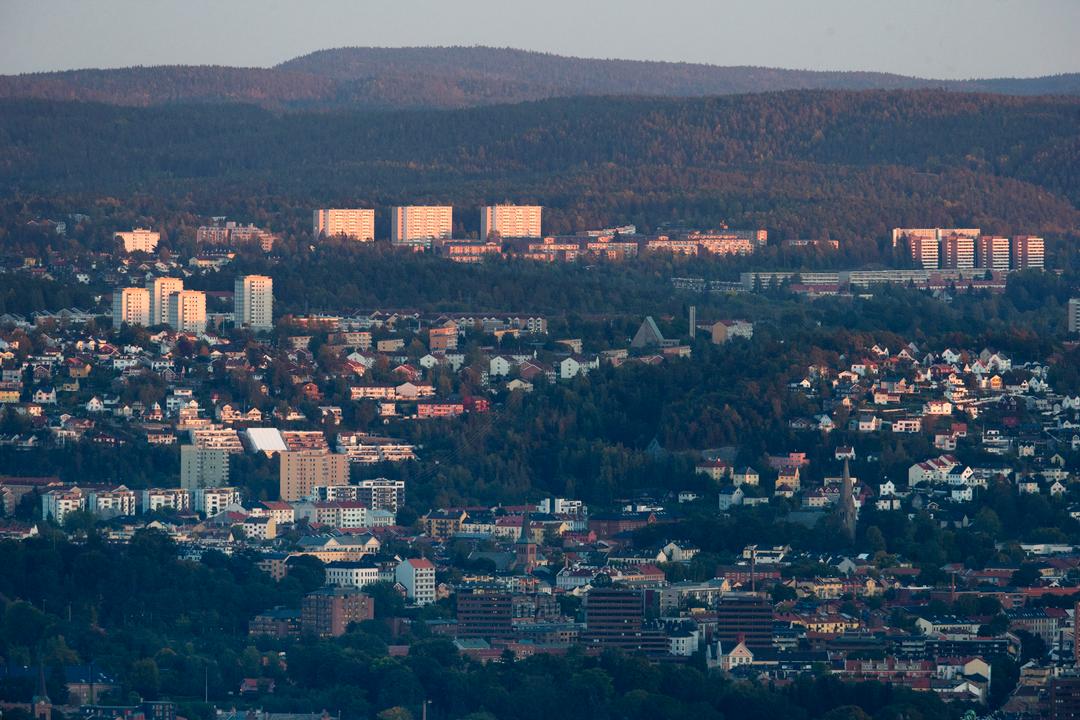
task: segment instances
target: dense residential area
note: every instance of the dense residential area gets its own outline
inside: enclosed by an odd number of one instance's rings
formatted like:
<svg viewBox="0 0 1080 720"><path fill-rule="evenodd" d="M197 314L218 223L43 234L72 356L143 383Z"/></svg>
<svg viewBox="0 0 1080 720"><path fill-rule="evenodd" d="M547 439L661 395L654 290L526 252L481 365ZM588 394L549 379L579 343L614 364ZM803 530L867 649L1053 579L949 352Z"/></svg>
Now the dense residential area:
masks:
<svg viewBox="0 0 1080 720"><path fill-rule="evenodd" d="M1080 720L1080 181L1080 8L1066 2L908 3L791 2L634 4L354 3L4 0L0 15L0 717L9 720Z"/></svg>
<svg viewBox="0 0 1080 720"><path fill-rule="evenodd" d="M726 704L765 685L796 706L807 686L890 688L881 706L911 704L930 718L962 711L1039 714L1058 693L1080 691L1069 671L1080 654L1080 496L1080 390L1074 281L1028 237L1000 244L965 229L899 230L895 268L826 289L811 273L758 271L730 283L670 281L697 258L674 246L625 257L483 258L464 264L439 249L453 215L424 207L409 236L408 208L396 208L392 242L374 239L372 211L316 211L312 231L321 267L363 260L371 277L404 262L417 273L502 275L517 262L536 265L542 285L574 283L581 262L613 263L596 282L615 290L626 275L641 277L630 305L579 310L546 299L543 312L519 308L311 306L290 288L298 259L257 228L214 220L165 251L158 230L117 230L107 252L8 256L1 279L44 298L57 283L72 282L83 305L0 315L0 489L4 566L23 570L4 575L3 686L14 701L49 702L56 713L208 717L220 696L250 708L321 712L339 685L320 663L372 663L403 678L332 706L345 717L432 702L432 712L480 711L493 701L435 693L416 685L433 662L465 678L524 662L521 672L630 672L620 663L644 661L647 672L715 677ZM540 235L541 209L487 208L488 237L511 248L518 233ZM999 286L911 283L916 272L987 272L999 266ZM957 260L942 260L959 237L971 252ZM1043 330L1038 339L1010 326L1018 317ZM616 243L626 228L585 236ZM48 230L61 240L68 227L54 220Z"/></svg>

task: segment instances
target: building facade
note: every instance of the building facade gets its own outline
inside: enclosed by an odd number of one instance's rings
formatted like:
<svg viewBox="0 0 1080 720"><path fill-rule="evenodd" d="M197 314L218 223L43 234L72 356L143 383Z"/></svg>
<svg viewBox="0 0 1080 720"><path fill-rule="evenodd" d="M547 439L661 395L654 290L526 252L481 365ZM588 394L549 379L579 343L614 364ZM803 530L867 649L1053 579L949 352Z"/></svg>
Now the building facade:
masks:
<svg viewBox="0 0 1080 720"><path fill-rule="evenodd" d="M315 486L347 485L349 480L349 461L347 455L328 452L324 450L299 450L281 452L279 477L280 483L280 499L289 502L301 500L311 495Z"/></svg>
<svg viewBox="0 0 1080 720"><path fill-rule="evenodd" d="M168 324L168 303L170 296L183 290L183 282L180 278L160 277L147 282L147 288L150 294L150 313L151 319L149 325L163 325Z"/></svg>
<svg viewBox="0 0 1080 720"><path fill-rule="evenodd" d="M239 327L246 327L256 330L271 330L273 326L273 282L271 277L260 275L248 275L236 278L234 285L234 324Z"/></svg>
<svg viewBox="0 0 1080 720"><path fill-rule="evenodd" d="M145 326L149 326L151 322L150 292L144 288L132 288L117 289L114 293L112 318L114 327L118 327L122 324Z"/></svg>
<svg viewBox="0 0 1080 720"><path fill-rule="evenodd" d="M307 595L301 601L301 627L303 634L319 637L336 637L344 635L350 624L374 619L374 602L371 597L352 588L329 587L322 588Z"/></svg>
<svg viewBox="0 0 1080 720"><path fill-rule="evenodd" d="M349 208L327 208L315 210L313 214L313 234L317 239L321 236L330 237L343 236L347 238L362 242L372 242L374 238L374 209Z"/></svg>
<svg viewBox="0 0 1080 720"><path fill-rule="evenodd" d="M391 222L391 243L398 245L430 245L430 240L441 239L448 239L452 237L452 206L397 206L392 209Z"/></svg>
<svg viewBox="0 0 1080 720"><path fill-rule="evenodd" d="M501 238L542 238L541 226L542 206L496 205L482 207L481 218L480 240L485 241L494 235Z"/></svg>
<svg viewBox="0 0 1080 720"><path fill-rule="evenodd" d="M160 240L160 233L146 229L138 228L131 231L115 233L115 237L121 241L125 253L140 252L151 253L155 252Z"/></svg>
<svg viewBox="0 0 1080 720"><path fill-rule="evenodd" d="M176 332L199 333L206 331L206 296L204 292L192 290L182 290L170 295L168 299L168 323Z"/></svg>

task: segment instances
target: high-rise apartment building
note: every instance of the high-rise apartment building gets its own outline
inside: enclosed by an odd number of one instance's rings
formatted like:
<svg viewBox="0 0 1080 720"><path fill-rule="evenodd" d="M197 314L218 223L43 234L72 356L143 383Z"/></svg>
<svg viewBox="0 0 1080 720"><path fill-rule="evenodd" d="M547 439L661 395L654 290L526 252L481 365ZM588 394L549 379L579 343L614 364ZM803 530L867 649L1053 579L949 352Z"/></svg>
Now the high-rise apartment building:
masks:
<svg viewBox="0 0 1080 720"><path fill-rule="evenodd" d="M301 625L303 634L319 637L337 637L345 634L350 624L374 619L374 599L354 588L338 587L325 587L304 596L301 603Z"/></svg>
<svg viewBox="0 0 1080 720"><path fill-rule="evenodd" d="M374 240L374 209L353 209L329 208L315 210L313 214L313 233L316 238L322 236L329 237L344 236L351 239L363 242L370 242Z"/></svg>
<svg viewBox="0 0 1080 720"><path fill-rule="evenodd" d="M121 241L125 253L140 252L151 253L155 252L160 240L160 233L146 229L138 228L131 231L115 233L115 237Z"/></svg>
<svg viewBox="0 0 1080 720"><path fill-rule="evenodd" d="M432 562L424 558L411 558L400 562L395 570L395 580L406 589L407 598L417 606L426 605L436 601L435 567Z"/></svg>
<svg viewBox="0 0 1080 720"><path fill-rule="evenodd" d="M180 449L181 463L181 471L180 484L182 489L191 490L202 488L222 487L228 484L229 476L229 452L222 448L207 447L200 445L182 445Z"/></svg>
<svg viewBox="0 0 1080 720"><path fill-rule="evenodd" d="M122 324L146 326L151 325L150 294L146 288L118 288L114 291L113 300L113 310L112 314L113 326L117 328Z"/></svg>
<svg viewBox="0 0 1080 720"><path fill-rule="evenodd" d="M371 509L382 509L397 513L404 503L405 495L405 482L401 480L392 480L385 478L375 478L360 481L357 490L357 499L366 503Z"/></svg>
<svg viewBox="0 0 1080 720"><path fill-rule="evenodd" d="M392 209L391 224L391 243L398 245L430 245L430 240L441 239L448 239L452 237L452 206L399 206Z"/></svg>
<svg viewBox="0 0 1080 720"><path fill-rule="evenodd" d="M1043 269L1045 265L1045 244L1042 237L1026 236L1015 236L1011 243L1011 265L1013 269L1021 270L1031 268Z"/></svg>
<svg viewBox="0 0 1080 720"><path fill-rule="evenodd" d="M324 450L309 449L303 450L279 452L280 466L279 473L280 499L289 502L301 500L310 496L315 486L347 485L349 480L349 461L347 455L328 452Z"/></svg>
<svg viewBox="0 0 1080 720"><path fill-rule="evenodd" d="M1068 301L1067 308L1067 325L1069 333L1080 333L1080 298L1073 298Z"/></svg>
<svg viewBox="0 0 1080 720"><path fill-rule="evenodd" d="M175 331L189 333L197 333L204 332L206 328L206 296L204 292L192 290L182 290L168 295L168 323Z"/></svg>
<svg viewBox="0 0 1080 720"><path fill-rule="evenodd" d="M1010 242L1007 237L984 235L978 238L977 245L977 267L995 271L1009 271L1011 262L1010 257Z"/></svg>
<svg viewBox="0 0 1080 720"><path fill-rule="evenodd" d="M260 275L248 275L237 277L234 283L234 324L239 327L248 327L254 330L271 330L273 326L273 282L271 277Z"/></svg>
<svg viewBox="0 0 1080 720"><path fill-rule="evenodd" d="M946 237L953 236L968 237L974 239L981 234L980 228L892 228L892 244L895 248L901 240L915 238L931 238L939 241Z"/></svg>
<svg viewBox="0 0 1080 720"><path fill-rule="evenodd" d="M168 324L168 300L171 295L183 290L183 279L168 277L159 277L147 282L146 286L150 294L150 325L161 325Z"/></svg>
<svg viewBox="0 0 1080 720"><path fill-rule="evenodd" d="M975 240L969 236L951 235L942 239L940 247L940 267L950 269L971 269L975 267Z"/></svg>
<svg viewBox="0 0 1080 720"><path fill-rule="evenodd" d="M935 238L913 236L908 238L912 258L915 264L924 269L938 269L939 265L939 250L940 246L939 241Z"/></svg>
<svg viewBox="0 0 1080 720"><path fill-rule="evenodd" d="M542 238L541 226L542 206L495 205L482 207L481 218L480 240L486 240L493 235L504 238Z"/></svg>

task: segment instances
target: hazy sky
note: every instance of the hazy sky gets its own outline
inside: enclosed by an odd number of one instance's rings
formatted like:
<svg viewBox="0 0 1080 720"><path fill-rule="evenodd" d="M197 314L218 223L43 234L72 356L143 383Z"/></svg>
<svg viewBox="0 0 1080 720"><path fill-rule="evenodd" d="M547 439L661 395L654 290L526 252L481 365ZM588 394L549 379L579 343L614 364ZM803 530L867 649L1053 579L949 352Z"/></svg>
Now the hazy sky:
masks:
<svg viewBox="0 0 1080 720"><path fill-rule="evenodd" d="M92 67L168 64L212 64L268 66L317 49L343 46L476 45L507 46L589 57L612 57L814 69L877 70L937 78L1028 76L1080 71L1080 0L531 0L311 0L288 2L281 0L0 0L0 74Z"/></svg>

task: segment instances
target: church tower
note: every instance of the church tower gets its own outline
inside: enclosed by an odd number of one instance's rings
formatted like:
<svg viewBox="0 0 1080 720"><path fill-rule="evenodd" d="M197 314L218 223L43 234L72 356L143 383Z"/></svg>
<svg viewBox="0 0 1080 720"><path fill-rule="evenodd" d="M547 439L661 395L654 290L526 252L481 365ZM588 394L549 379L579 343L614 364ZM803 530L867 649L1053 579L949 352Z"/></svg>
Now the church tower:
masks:
<svg viewBox="0 0 1080 720"><path fill-rule="evenodd" d="M37 693L32 697L32 711L34 720L51 720L51 714L52 706L51 701L47 694L43 664L39 663L39 673Z"/></svg>
<svg viewBox="0 0 1080 720"><path fill-rule="evenodd" d="M516 567L527 574L537 566L537 546L533 541L530 529L528 511L523 515L521 532L515 545L516 563Z"/></svg>
<svg viewBox="0 0 1080 720"><path fill-rule="evenodd" d="M849 542L854 542L856 533L857 511L854 500L854 484L850 474L849 461L845 459L844 464L840 505L840 520L843 533Z"/></svg>

